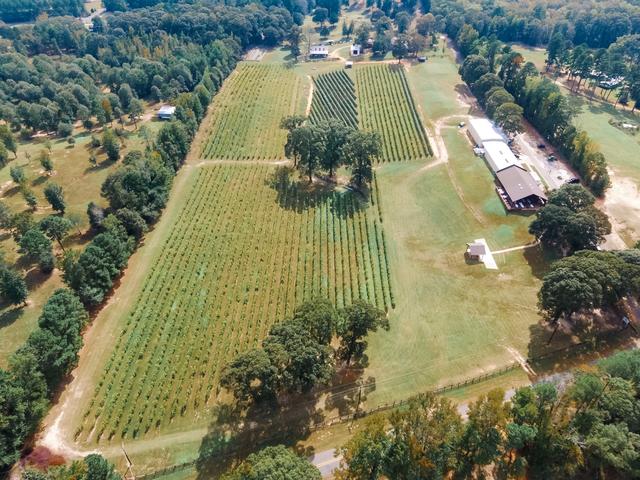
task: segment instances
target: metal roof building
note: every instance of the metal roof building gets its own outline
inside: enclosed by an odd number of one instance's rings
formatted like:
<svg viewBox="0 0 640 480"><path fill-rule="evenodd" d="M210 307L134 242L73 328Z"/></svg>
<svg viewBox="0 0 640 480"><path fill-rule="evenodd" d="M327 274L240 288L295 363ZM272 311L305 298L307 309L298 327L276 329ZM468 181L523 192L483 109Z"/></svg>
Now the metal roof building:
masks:
<svg viewBox="0 0 640 480"><path fill-rule="evenodd" d="M158 111L157 116L159 119L164 120L171 120L175 112L176 108L175 106L163 105Z"/></svg>
<svg viewBox="0 0 640 480"><path fill-rule="evenodd" d="M510 148L505 142L500 140L501 141L485 141L483 146L484 150L484 156L494 173L497 173L502 170L518 163L516 158Z"/></svg>
<svg viewBox="0 0 640 480"><path fill-rule="evenodd" d="M483 118L470 118L468 125L468 130L471 136L478 146L482 147L485 146L485 142L496 141L505 141L505 137L490 120Z"/></svg>
<svg viewBox="0 0 640 480"><path fill-rule="evenodd" d="M521 209L536 208L546 203L547 197L529 172L523 168L517 165L513 165L498 172L496 176L508 198L508 202L512 208Z"/></svg>
<svg viewBox="0 0 640 480"><path fill-rule="evenodd" d="M312 57L318 58L327 57L329 52L327 46L325 45L312 45L310 48L309 52L309 56Z"/></svg>

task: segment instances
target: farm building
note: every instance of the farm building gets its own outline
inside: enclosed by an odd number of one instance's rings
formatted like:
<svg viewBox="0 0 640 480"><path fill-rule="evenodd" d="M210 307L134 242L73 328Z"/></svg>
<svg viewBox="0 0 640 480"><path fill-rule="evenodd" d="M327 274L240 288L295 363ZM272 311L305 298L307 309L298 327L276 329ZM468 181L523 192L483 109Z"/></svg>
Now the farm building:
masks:
<svg viewBox="0 0 640 480"><path fill-rule="evenodd" d="M485 141L483 146L484 150L484 156L492 170L496 174L500 171L513 165L517 165L517 159L507 144L503 141Z"/></svg>
<svg viewBox="0 0 640 480"><path fill-rule="evenodd" d="M486 249L484 244L479 242L475 242L467 244L467 249L465 255L469 260L476 261L481 261L483 257L486 253Z"/></svg>
<svg viewBox="0 0 640 480"><path fill-rule="evenodd" d="M312 58L326 58L328 55L328 47L325 45L313 45L310 47L309 56Z"/></svg>
<svg viewBox="0 0 640 480"><path fill-rule="evenodd" d="M356 56L360 56L362 52L362 48L361 45L357 44L353 44L352 46L351 44L350 52L351 56L355 57Z"/></svg>
<svg viewBox="0 0 640 480"><path fill-rule="evenodd" d="M346 61L345 64L345 68L347 68L348 69L353 67L353 62L351 61Z"/></svg>
<svg viewBox="0 0 640 480"><path fill-rule="evenodd" d="M170 120L172 119L175 112L176 108L175 106L163 105L159 110L157 114L158 119L163 120Z"/></svg>
<svg viewBox="0 0 640 480"><path fill-rule="evenodd" d="M500 184L497 190L500 197L508 210L534 210L544 205L547 201L547 197L529 172L523 168L517 165L512 165L497 172L496 177Z"/></svg>
<svg viewBox="0 0 640 480"><path fill-rule="evenodd" d="M493 124L490 120L482 118L473 118L469 120L468 131L476 145L483 147L485 142L494 141L505 141L505 137Z"/></svg>

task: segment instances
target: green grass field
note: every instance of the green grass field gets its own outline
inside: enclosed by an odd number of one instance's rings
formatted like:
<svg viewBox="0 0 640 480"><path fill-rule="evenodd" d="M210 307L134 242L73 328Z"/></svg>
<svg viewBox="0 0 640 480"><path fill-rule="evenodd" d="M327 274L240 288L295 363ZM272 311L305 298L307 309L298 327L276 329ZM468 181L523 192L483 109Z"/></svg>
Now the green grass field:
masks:
<svg viewBox="0 0 640 480"><path fill-rule="evenodd" d="M389 309L394 301L380 212L350 191L307 190L306 184L290 183L279 168L224 164L198 168L185 204L156 258L139 297L132 307L86 413L80 440L93 441L136 437L180 421L189 423L217 398L217 386L222 367L239 352L257 345L274 322L286 318L303 299L318 295L329 298L340 307L362 297L384 309Z"/></svg>
<svg viewBox="0 0 640 480"><path fill-rule="evenodd" d="M403 67L395 64L361 65L355 68L356 88L360 118L360 127L365 130L379 132L382 142L382 151L381 160L387 162L417 159L424 159L430 155L429 145L419 116L416 110L410 90L408 86Z"/></svg>
<svg viewBox="0 0 640 480"><path fill-rule="evenodd" d="M393 400L423 391L430 386L447 384L496 369L515 360L511 348L526 357L531 339L529 328L540 320L535 303L540 282L531 272L543 267L538 249L496 255L499 271L488 270L482 265L467 265L464 258L466 243L484 237L493 251L531 242L527 229L529 217L507 215L493 189L491 174L483 161L472 154L468 142L452 127L443 132L449 153L449 164L427 169L416 163L385 165L378 172L379 185L397 294L396 309L392 312L390 332L374 334L370 342L368 374L375 378L376 388L367 398L370 405Z"/></svg>
<svg viewBox="0 0 640 480"><path fill-rule="evenodd" d="M295 113L302 91L298 75L280 65L244 62L238 65L236 70L225 83L223 88L214 100L216 108L209 124L204 127L208 133L208 141L203 145L202 158L241 160L276 160L284 158L284 145L286 141L286 132L278 128L281 118Z"/></svg>

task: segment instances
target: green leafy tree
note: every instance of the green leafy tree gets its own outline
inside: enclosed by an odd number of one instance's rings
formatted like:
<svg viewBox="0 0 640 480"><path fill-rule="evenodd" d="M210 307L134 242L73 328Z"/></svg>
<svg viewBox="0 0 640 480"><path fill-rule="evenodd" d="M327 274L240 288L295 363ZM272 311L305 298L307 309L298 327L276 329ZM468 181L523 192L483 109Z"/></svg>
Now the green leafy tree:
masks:
<svg viewBox="0 0 640 480"><path fill-rule="evenodd" d="M302 324L309 332L316 341L325 345L329 345L338 325L340 321L339 313L333 305L328 299L320 298L313 298L303 303L296 308L293 315L293 320Z"/></svg>
<svg viewBox="0 0 640 480"><path fill-rule="evenodd" d="M369 332L374 332L381 328L387 330L389 329L389 323L385 312L361 300L359 300L344 308L341 313L341 322L338 326L337 332L340 338L340 347L338 353L340 358L349 364L352 358L360 358L366 349L367 343L364 339Z"/></svg>
<svg viewBox="0 0 640 480"><path fill-rule="evenodd" d="M222 480L320 480L321 476L320 471L307 460L297 455L289 449L281 445L264 448L256 453L249 455L246 460L229 472L222 476Z"/></svg>
<svg viewBox="0 0 640 480"><path fill-rule="evenodd" d="M108 160L114 162L118 160L120 156L120 142L115 134L112 129L105 128L102 139L102 145L107 155Z"/></svg>
<svg viewBox="0 0 640 480"><path fill-rule="evenodd" d="M53 209L63 214L64 214L66 207L66 203L63 192L62 187L55 183L49 181L44 189L44 195L47 200L51 205Z"/></svg>
<svg viewBox="0 0 640 480"><path fill-rule="evenodd" d="M26 283L23 277L13 270L4 267L0 273L0 293L6 300L12 304L17 305L21 304L26 305L26 301L28 294Z"/></svg>
<svg viewBox="0 0 640 480"><path fill-rule="evenodd" d="M280 387L277 366L272 363L268 354L263 349L252 349L238 356L224 368L221 377L221 385L233 393L235 398L241 402L271 400L275 398Z"/></svg>
<svg viewBox="0 0 640 480"><path fill-rule="evenodd" d="M522 131L523 127L522 122L523 108L514 103L504 103L499 106L496 109L493 117L497 124L507 133L511 135L514 135Z"/></svg>
<svg viewBox="0 0 640 480"><path fill-rule="evenodd" d="M51 242L41 231L36 228L32 228L26 232L22 236L19 241L20 250L18 251L34 261L39 258L41 254L51 251Z"/></svg>
<svg viewBox="0 0 640 480"><path fill-rule="evenodd" d="M72 224L70 220L64 217L55 215L51 215L40 221L40 229L45 233L47 237L58 242L60 248L64 251L63 241L72 227Z"/></svg>
<svg viewBox="0 0 640 480"><path fill-rule="evenodd" d="M366 419L363 428L358 430L356 434L343 446L338 450L342 458L339 469L334 474L335 480L376 480L382 478L389 451L392 445L386 434L386 418L381 415L375 415Z"/></svg>
<svg viewBox="0 0 640 480"><path fill-rule="evenodd" d="M0 142L4 144L6 150L10 151L14 154L14 158L17 158L17 143L15 137L11 131L9 125L5 124L0 124Z"/></svg>
<svg viewBox="0 0 640 480"><path fill-rule="evenodd" d="M379 156L381 149L381 141L379 135L375 132L354 131L349 136L344 148L344 155L351 171L353 184L359 188L363 187L370 183L373 175L372 166L373 159Z"/></svg>
<svg viewBox="0 0 640 480"><path fill-rule="evenodd" d="M18 166L12 166L10 169L10 175L12 179L16 184L20 186L24 185L27 179L26 180L26 175L24 169L24 167Z"/></svg>
<svg viewBox="0 0 640 480"><path fill-rule="evenodd" d="M54 169L53 163L50 156L50 149L49 151L45 150L42 150L39 155L39 161L44 171L50 176L53 171L53 167Z"/></svg>
<svg viewBox="0 0 640 480"><path fill-rule="evenodd" d="M136 129L138 128L138 121L140 117L144 112L144 107L141 101L137 98L133 98L129 105L129 119L133 122Z"/></svg>

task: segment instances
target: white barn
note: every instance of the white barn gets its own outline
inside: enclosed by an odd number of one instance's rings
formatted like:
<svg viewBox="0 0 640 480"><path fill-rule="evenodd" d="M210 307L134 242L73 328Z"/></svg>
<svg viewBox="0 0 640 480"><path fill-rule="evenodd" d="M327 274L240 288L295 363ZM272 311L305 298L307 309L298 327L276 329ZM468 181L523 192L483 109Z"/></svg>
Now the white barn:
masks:
<svg viewBox="0 0 640 480"><path fill-rule="evenodd" d="M500 140L501 141L485 141L483 146L484 150L484 157L494 173L496 173L518 163L517 159L509 147L504 141Z"/></svg>
<svg viewBox="0 0 640 480"><path fill-rule="evenodd" d="M309 52L309 56L313 58L325 58L328 56L329 50L328 52L328 47L325 45L312 45Z"/></svg>
<svg viewBox="0 0 640 480"><path fill-rule="evenodd" d="M478 146L483 147L485 142L494 141L505 141L505 137L494 125L490 120L483 118L473 118L469 120L468 130L472 138Z"/></svg>
<svg viewBox="0 0 640 480"><path fill-rule="evenodd" d="M362 52L362 48L361 45L357 44L352 44L350 48L350 53L352 57L360 56Z"/></svg>

